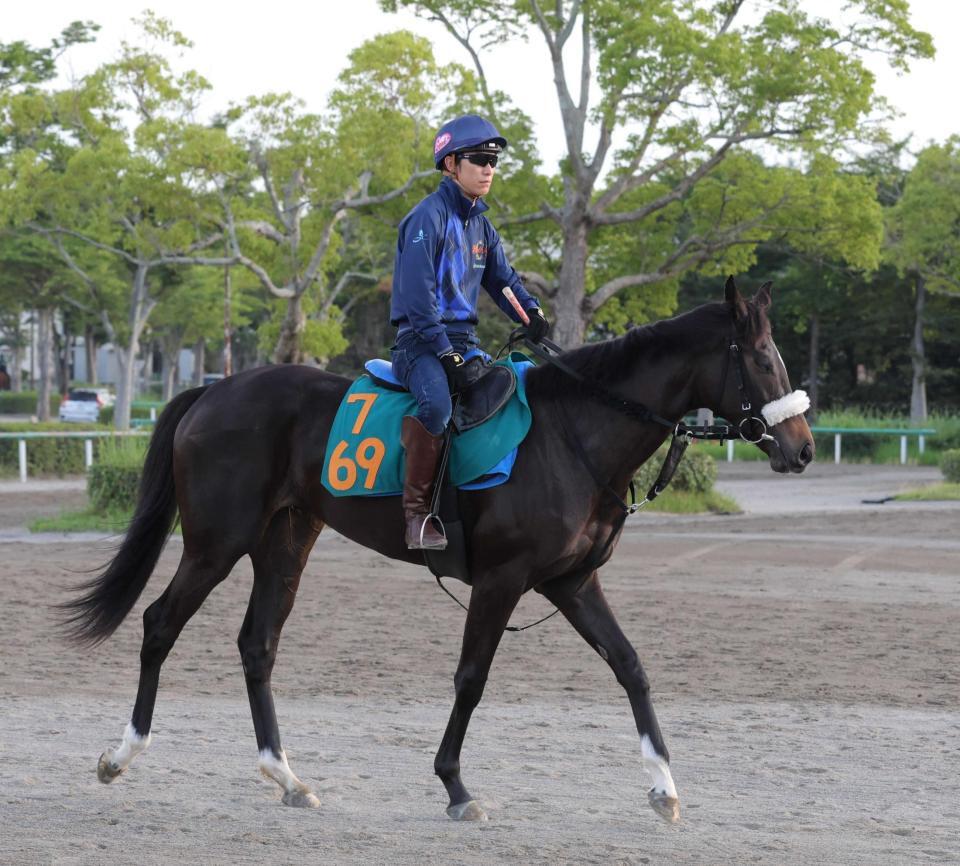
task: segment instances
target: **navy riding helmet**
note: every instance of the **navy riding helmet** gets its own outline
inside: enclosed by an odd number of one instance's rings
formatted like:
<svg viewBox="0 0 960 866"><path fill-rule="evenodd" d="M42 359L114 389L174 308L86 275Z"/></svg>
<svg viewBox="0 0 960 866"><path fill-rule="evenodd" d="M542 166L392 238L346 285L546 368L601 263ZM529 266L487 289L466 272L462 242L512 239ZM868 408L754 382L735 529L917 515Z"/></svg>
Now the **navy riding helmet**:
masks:
<svg viewBox="0 0 960 866"><path fill-rule="evenodd" d="M507 141L489 121L477 115L464 115L446 123L438 130L434 143L434 156L436 168L441 171L443 162L446 155L470 149L485 150L496 154L507 147Z"/></svg>

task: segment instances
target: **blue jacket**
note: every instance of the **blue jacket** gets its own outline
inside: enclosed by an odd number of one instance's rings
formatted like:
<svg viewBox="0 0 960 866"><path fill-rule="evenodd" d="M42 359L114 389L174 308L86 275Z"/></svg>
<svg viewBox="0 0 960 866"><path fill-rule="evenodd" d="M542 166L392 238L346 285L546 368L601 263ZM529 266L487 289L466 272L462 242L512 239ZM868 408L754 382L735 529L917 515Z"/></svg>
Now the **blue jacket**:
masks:
<svg viewBox="0 0 960 866"><path fill-rule="evenodd" d="M415 206L400 224L394 271L391 307L391 323L399 326L399 336L414 331L422 343L438 355L451 350L447 329L462 331L476 326L479 289L482 285L500 308L514 321L519 322L518 316L500 291L507 285L513 290L524 309L538 307L540 302L526 292L519 276L507 261L499 235L484 214L488 207L481 198L472 204L452 179L445 176L437 190Z"/></svg>

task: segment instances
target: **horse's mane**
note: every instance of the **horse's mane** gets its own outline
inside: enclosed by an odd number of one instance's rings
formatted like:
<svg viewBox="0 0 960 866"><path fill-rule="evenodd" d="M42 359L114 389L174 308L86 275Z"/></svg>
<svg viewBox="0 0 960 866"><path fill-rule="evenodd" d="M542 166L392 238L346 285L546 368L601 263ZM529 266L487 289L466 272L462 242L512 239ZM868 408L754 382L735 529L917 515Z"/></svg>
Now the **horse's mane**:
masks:
<svg viewBox="0 0 960 866"><path fill-rule="evenodd" d="M561 361L591 381L612 386L627 376L635 363L644 357L655 358L680 346L693 353L713 347L720 335L728 335L732 317L728 303L718 302L705 304L678 316L658 322L633 328L623 336L596 343L588 344L562 354ZM550 364L542 364L528 372L524 385L528 394L546 398L567 395L583 388L574 379ZM759 310L750 303L748 307L752 326Z"/></svg>

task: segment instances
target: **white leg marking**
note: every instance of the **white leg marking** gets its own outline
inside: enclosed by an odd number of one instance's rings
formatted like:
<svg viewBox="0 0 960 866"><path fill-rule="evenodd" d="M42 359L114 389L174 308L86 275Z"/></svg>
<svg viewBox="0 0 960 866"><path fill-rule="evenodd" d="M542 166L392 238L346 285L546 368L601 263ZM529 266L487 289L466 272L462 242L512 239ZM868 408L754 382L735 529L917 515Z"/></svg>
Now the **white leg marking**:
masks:
<svg viewBox="0 0 960 866"><path fill-rule="evenodd" d="M300 779L294 774L289 765L284 751L282 749L279 760L270 749L264 749L259 752L258 768L264 776L273 780L284 790L283 802L288 805L299 806L316 807L320 805L320 801Z"/></svg>
<svg viewBox="0 0 960 866"><path fill-rule="evenodd" d="M149 733L145 736L138 734L131 722L128 722L124 732L122 743L118 749L114 751L112 758L121 771L127 768L133 759L148 747L152 738Z"/></svg>
<svg viewBox="0 0 960 866"><path fill-rule="evenodd" d="M653 778L655 792L669 797L679 799L667 761L656 752L648 735L643 735L641 742L641 750L644 768Z"/></svg>
<svg viewBox="0 0 960 866"><path fill-rule="evenodd" d="M151 741L151 734L143 736L137 733L131 722L126 725L121 745L115 750L109 749L102 754L98 763L97 774L101 782L110 783L125 771L133 759L148 747Z"/></svg>

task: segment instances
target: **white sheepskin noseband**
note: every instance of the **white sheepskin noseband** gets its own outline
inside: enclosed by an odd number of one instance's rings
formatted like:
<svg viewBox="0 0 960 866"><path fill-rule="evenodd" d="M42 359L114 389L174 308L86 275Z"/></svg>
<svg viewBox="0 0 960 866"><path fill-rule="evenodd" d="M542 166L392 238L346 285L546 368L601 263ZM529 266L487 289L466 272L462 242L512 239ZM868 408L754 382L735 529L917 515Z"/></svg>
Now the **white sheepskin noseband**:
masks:
<svg viewBox="0 0 960 866"><path fill-rule="evenodd" d="M810 407L810 401L806 392L802 390L797 390L765 405L761 408L761 413L768 426L772 427L792 417L803 414Z"/></svg>

